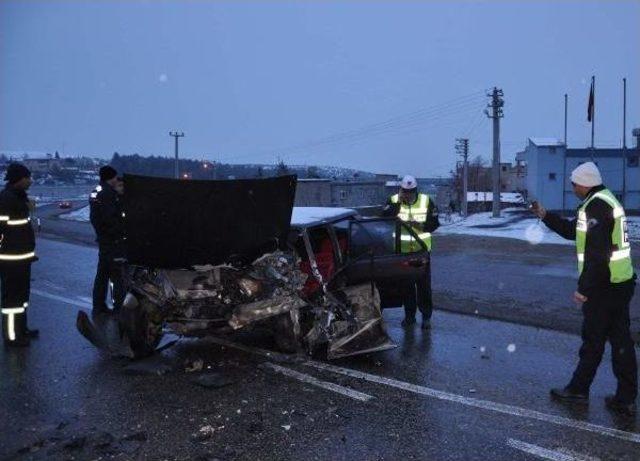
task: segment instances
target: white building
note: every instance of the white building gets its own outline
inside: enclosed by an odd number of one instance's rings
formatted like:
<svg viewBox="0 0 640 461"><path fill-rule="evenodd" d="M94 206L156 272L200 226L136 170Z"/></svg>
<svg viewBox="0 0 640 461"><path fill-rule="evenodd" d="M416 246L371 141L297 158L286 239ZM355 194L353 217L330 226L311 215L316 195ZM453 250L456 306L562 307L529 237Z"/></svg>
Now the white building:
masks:
<svg viewBox="0 0 640 461"><path fill-rule="evenodd" d="M549 210L575 210L579 202L573 191L569 175L579 164L589 161L596 163L603 177L604 184L612 191L628 210L640 211L640 170L639 165L640 149L636 143L636 147L625 149L574 149L555 139L541 138L530 138L525 150L517 154L517 160L526 162L527 174L525 182L527 198L531 201L538 200Z"/></svg>

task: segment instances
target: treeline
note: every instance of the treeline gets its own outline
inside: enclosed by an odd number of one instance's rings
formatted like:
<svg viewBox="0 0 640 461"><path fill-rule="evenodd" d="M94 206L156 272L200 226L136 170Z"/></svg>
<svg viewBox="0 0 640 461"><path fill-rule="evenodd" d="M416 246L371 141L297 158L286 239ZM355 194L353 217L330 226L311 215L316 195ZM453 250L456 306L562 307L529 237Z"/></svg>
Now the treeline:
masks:
<svg viewBox="0 0 640 461"><path fill-rule="evenodd" d="M298 167L286 165L282 160L276 165L246 165L218 163L205 160L179 159L179 171L180 177L190 179L243 179L269 177L294 174L301 178L317 178L358 179L371 174L348 169L337 169L333 168L326 170L321 167L311 166ZM125 173L174 178L175 160L169 157L153 156L144 157L137 154L129 155L121 155L116 152L109 163L120 172Z"/></svg>

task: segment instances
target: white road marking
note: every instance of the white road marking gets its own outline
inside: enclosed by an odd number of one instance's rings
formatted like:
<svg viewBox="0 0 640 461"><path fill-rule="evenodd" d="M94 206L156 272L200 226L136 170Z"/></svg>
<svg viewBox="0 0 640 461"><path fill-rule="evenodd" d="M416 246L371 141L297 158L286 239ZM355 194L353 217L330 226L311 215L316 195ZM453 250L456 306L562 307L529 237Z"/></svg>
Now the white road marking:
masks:
<svg viewBox="0 0 640 461"><path fill-rule="evenodd" d="M92 305L87 303L82 302L77 299L74 299L52 294L36 289L32 289L31 293L42 297L61 302L66 304L70 304L74 307L77 307L88 310L92 310Z"/></svg>
<svg viewBox="0 0 640 461"><path fill-rule="evenodd" d="M640 444L640 434L598 425L586 422L540 412L506 404L472 398L409 383L390 378L310 360L304 360L300 363L306 366L392 387L425 396L504 414L540 421L628 441ZM285 355L231 342L220 338L208 337L209 341L222 345L269 358L286 357Z"/></svg>
<svg viewBox="0 0 640 461"><path fill-rule="evenodd" d="M327 371L352 377L408 391L414 393L430 397L505 414L541 421L629 441L640 444L640 434L597 425L586 422L548 414L515 406L467 397L397 380L346 368L339 367L320 362L310 361L304 361L304 365Z"/></svg>
<svg viewBox="0 0 640 461"><path fill-rule="evenodd" d="M318 387L335 392L342 395L364 402L368 401L374 398L373 396L333 383L320 380L312 376L275 364L269 362L265 362L262 367L271 369L281 374Z"/></svg>
<svg viewBox="0 0 640 461"><path fill-rule="evenodd" d="M78 299L84 302L90 304L88 305L92 305L93 300L91 298L83 296L77 296L77 300Z"/></svg>
<svg viewBox="0 0 640 461"><path fill-rule="evenodd" d="M551 450L535 445L514 439L507 439L507 445L511 447L542 459L554 461L600 461L599 458L575 454L575 456L564 452Z"/></svg>

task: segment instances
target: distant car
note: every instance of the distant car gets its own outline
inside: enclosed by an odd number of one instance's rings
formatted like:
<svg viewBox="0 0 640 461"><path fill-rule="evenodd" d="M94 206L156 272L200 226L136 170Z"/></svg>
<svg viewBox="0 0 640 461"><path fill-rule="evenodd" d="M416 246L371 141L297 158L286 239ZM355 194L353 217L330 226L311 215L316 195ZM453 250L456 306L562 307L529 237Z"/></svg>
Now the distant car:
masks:
<svg viewBox="0 0 640 461"><path fill-rule="evenodd" d="M68 209L72 208L72 206L71 202L67 201L62 201L61 203L60 201L58 205L60 209Z"/></svg>

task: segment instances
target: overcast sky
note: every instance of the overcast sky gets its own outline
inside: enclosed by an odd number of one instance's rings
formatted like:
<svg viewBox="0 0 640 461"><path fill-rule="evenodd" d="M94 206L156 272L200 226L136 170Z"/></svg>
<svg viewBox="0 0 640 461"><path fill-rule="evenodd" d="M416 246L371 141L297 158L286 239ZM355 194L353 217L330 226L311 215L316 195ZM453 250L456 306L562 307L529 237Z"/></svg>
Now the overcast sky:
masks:
<svg viewBox="0 0 640 461"><path fill-rule="evenodd" d="M172 155L171 129L185 131L180 150L184 155L238 163L273 163L279 157L291 164L343 165L372 171L425 176L446 175L455 163L454 138L467 135L471 140L471 155L491 156L490 121L481 113L488 100L484 91L494 86L504 89L505 103L502 136L503 159L512 159L531 136L563 138L563 93L569 93L569 146L586 146L591 138L585 111L591 75L596 75L596 145L620 146L622 135L622 77L628 80L628 145L632 128L640 125L640 1L587 1L307 2L248 2L0 1L0 150L111 156L113 152Z"/></svg>

